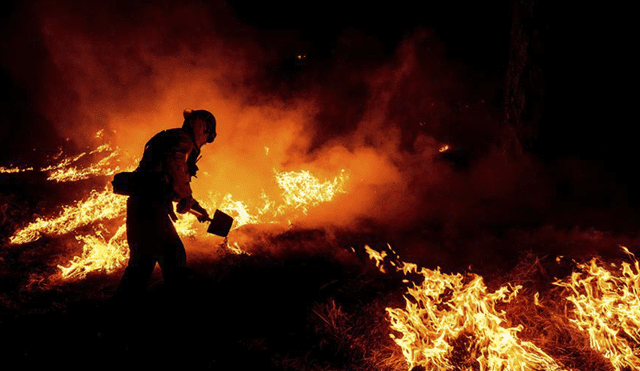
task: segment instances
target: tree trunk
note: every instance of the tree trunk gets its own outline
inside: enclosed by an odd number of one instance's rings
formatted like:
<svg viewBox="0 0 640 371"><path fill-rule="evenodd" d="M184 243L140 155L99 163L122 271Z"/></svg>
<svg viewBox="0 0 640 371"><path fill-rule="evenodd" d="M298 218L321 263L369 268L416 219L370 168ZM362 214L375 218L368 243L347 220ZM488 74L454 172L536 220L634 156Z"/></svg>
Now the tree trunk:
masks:
<svg viewBox="0 0 640 371"><path fill-rule="evenodd" d="M504 98L504 118L503 123L504 135L502 144L505 151L514 151L519 153L523 150L532 150L538 134L538 125L543 109L544 78L543 69L543 37L545 29L544 15L541 11L540 1L532 0L511 0L512 21L508 68L506 72Z"/></svg>

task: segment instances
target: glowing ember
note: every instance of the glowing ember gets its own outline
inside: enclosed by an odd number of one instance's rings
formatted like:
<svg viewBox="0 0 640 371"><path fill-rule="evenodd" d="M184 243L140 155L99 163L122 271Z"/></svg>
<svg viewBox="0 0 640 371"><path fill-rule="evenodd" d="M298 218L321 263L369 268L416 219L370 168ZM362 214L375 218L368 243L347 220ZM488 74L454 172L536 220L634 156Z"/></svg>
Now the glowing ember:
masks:
<svg viewBox="0 0 640 371"><path fill-rule="evenodd" d="M10 168L2 167L0 165L0 173L17 173L21 172L32 171L33 169L33 167L20 168L21 167L8 167Z"/></svg>
<svg viewBox="0 0 640 371"><path fill-rule="evenodd" d="M445 151L449 150L449 145L443 145L439 150L439 152L447 152Z"/></svg>
<svg viewBox="0 0 640 371"><path fill-rule="evenodd" d="M380 253L373 249L368 246L365 246L365 249L371 259L375 261L376 265L382 273L386 273L386 271L384 268L383 264L384 260L387 255L385 251L382 251L382 253Z"/></svg>
<svg viewBox="0 0 640 371"><path fill-rule="evenodd" d="M607 268L595 258L587 264L578 264L579 271L575 272L568 278L555 282L556 285L566 288L568 292L567 300L572 306L568 313L571 322L575 324L580 330L588 334L591 348L600 353L609 360L615 369L621 371L627 369L640 370L640 266L635 257L625 246L621 248L631 257L632 263L623 262L618 270L615 266Z"/></svg>
<svg viewBox="0 0 640 371"><path fill-rule="evenodd" d="M226 238L225 240L221 246L222 246L222 248L226 250L226 251L236 255L250 255L250 254L243 250L240 246L238 242L230 243Z"/></svg>
<svg viewBox="0 0 640 371"><path fill-rule="evenodd" d="M404 274L419 275L422 280L420 284L414 283L407 290L405 308L386 308L391 324L391 329L399 332L401 336L390 335L400 347L410 369L420 367L426 370L561 370L562 366L534 344L517 337L523 326L509 327L504 312L496 308L499 304L512 302L521 286L504 286L494 292L488 292L481 276L470 274L466 279L460 274L451 275L423 268L411 263L400 262L397 269L402 270ZM371 254L372 249L366 249L378 265L380 254Z"/></svg>

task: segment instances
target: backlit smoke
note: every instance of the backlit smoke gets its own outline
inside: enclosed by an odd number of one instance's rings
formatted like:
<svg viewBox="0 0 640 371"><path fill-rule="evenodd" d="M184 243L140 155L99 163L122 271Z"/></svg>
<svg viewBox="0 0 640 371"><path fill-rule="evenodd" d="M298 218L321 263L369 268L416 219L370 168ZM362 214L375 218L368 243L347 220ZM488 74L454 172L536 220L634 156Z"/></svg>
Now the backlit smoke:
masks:
<svg viewBox="0 0 640 371"><path fill-rule="evenodd" d="M134 167L147 140L158 131L182 125L184 108L211 110L218 120L218 139L203 149L198 176L192 183L196 199L219 201L231 193L233 202L263 209L265 195L279 194L280 188L273 173L308 172L324 183L344 171L350 179L332 201L310 209L299 225L312 228L332 226L359 231L389 232L399 238L410 238L409 230L448 240L489 226L539 223L545 211L553 206L554 185L539 162L526 154L518 156L503 152L496 144L501 134L499 108L479 86L487 81L473 77L468 68L446 60L446 48L430 30L416 28L399 42L394 53L378 59L352 58L355 52L364 55L377 47L370 37L356 31L346 31L336 39L334 56L314 64L313 54L306 55L306 67L287 75L276 68L291 56L283 45L295 38L272 41L270 33L239 22L224 4L204 6L196 3L169 4L165 7L134 4L79 4L42 1L23 8L44 51L38 80L31 78L22 57L9 58L8 67L17 80L36 84L37 108L59 135L80 148L96 149L108 138L113 149L118 149L119 170ZM100 174L106 178L117 171L115 164ZM54 172L63 179L70 176L62 170Z"/></svg>

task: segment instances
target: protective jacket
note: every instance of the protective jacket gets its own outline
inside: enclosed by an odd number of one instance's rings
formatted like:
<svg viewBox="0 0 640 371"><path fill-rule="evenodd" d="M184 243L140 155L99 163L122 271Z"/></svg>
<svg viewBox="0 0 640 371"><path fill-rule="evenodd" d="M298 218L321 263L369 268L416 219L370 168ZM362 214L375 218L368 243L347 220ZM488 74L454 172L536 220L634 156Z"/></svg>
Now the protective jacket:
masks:
<svg viewBox="0 0 640 371"><path fill-rule="evenodd" d="M126 295L133 295L143 291L156 263L160 264L167 286L176 286L183 279L186 265L186 255L184 247L171 220L177 220L172 201L187 202L191 205L197 204L193 199L190 184L191 176L195 176L195 164L201 151L185 129L176 128L163 131L152 137L145 146L143 156L135 172L149 173L141 177L142 181L127 201L127 240L130 252L128 265L122 278L118 291Z"/></svg>
<svg viewBox="0 0 640 371"><path fill-rule="evenodd" d="M176 128L163 131L157 134L149 140L145 146L143 156L136 171L141 172L151 172L159 174L163 189L164 197L167 201L175 201L192 200L192 191L190 185L191 177L196 175L197 168L196 163L199 158L200 150L186 131L180 128Z"/></svg>

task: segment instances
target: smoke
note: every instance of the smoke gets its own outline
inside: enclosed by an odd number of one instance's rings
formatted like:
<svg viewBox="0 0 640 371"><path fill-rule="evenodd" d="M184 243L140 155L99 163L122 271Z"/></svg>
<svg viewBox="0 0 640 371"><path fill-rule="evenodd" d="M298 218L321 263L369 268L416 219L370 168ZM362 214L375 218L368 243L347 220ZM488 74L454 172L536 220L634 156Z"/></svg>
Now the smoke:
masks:
<svg viewBox="0 0 640 371"><path fill-rule="evenodd" d="M446 59L446 48L431 31L419 28L407 33L393 54L383 54L378 40L359 31L346 31L337 38L331 58L298 70L282 66L294 56L289 52L296 36L292 33L274 40L269 33L238 22L224 3L206 6L194 3L157 5L104 3L92 5L44 1L30 7L45 53L46 74L42 73L38 106L61 137L69 138L80 146L94 146L96 131L106 128L113 132L113 139L132 160L140 156L145 142L159 130L180 126L184 108L211 110L217 118L219 135L215 143L204 147L200 178L193 182L195 196L203 197L210 192L231 193L238 199L257 199L263 190L277 192L272 171L308 169L321 179L329 179L345 169L350 177L346 195L340 196L331 204L312 211L306 223L349 225L355 223L357 229L368 223L396 228L410 228L428 218L472 223L484 218L488 223L504 222L513 209L534 209L544 207L544 191L526 199L521 207L513 204L526 189L539 188L536 165L527 159L509 160L501 167L498 153L490 149L497 134L497 108L487 95L491 82ZM437 152L443 144L473 150L472 168L457 171Z"/></svg>
<svg viewBox="0 0 640 371"><path fill-rule="evenodd" d="M296 32L264 30L240 22L225 1L204 5L196 2L152 4L116 2L94 3L39 1L22 6L9 30L15 31L3 53L3 62L14 83L27 86L40 129L50 137L68 138L79 147L97 146L96 132L105 128L133 166L147 140L160 130L181 126L183 109L209 109L218 119L217 141L204 147L198 177L192 184L196 199L229 192L237 200L259 200L263 192L272 195L279 193L273 171L308 170L321 180L331 179L345 170L349 177L344 194L338 194L332 202L311 209L300 225L309 228L336 226L354 231L372 231L400 239L405 238L456 240L479 231L518 225L543 225L557 195L554 175L534 156L505 153L497 144L502 134L499 123L502 117L496 95L502 81L449 58L447 47L433 31L421 27L407 31L390 53L379 39L362 31L346 30L336 37L329 56L312 53L315 49ZM307 63L296 64L295 58L308 50ZM30 44L24 44L23 33L30 35ZM447 152L439 152L444 144L451 146ZM34 119L26 127L36 128Z"/></svg>

